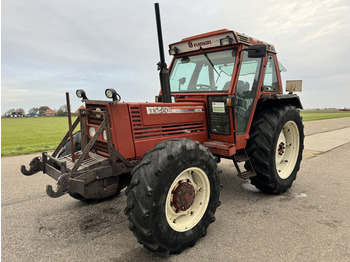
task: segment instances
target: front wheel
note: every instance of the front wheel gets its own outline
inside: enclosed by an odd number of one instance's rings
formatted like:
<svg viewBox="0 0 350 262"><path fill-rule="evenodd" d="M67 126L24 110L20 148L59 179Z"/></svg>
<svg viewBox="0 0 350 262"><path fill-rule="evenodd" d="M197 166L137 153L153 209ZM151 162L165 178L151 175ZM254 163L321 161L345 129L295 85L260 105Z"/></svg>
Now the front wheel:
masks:
<svg viewBox="0 0 350 262"><path fill-rule="evenodd" d="M217 166L215 159L208 149L197 142L187 139L175 139L159 143L155 148L146 153L138 166L133 170L131 183L126 191L127 197L127 206L125 210L130 223L130 228L140 243L152 251L165 254L170 253L179 253L185 248L193 245L205 234L209 224L215 220L214 216L216 209L219 204L220 183Z"/></svg>
<svg viewBox="0 0 350 262"><path fill-rule="evenodd" d="M264 192L278 194L285 192L292 184L296 177L302 158L303 145L304 137L302 120L296 108L291 105L274 105L276 106L267 107L258 112L254 118L250 133L250 138L247 144L247 151L257 175L251 179L252 184Z"/></svg>

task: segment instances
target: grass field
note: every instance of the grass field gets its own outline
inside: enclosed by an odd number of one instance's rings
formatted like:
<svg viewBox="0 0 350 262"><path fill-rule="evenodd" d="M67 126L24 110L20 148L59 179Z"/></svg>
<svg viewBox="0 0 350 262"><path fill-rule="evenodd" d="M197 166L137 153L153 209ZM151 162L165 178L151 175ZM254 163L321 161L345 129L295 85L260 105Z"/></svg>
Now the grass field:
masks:
<svg viewBox="0 0 350 262"><path fill-rule="evenodd" d="M301 114L303 118L303 121L308 121L319 120L337 118L346 117L350 117L350 111L329 110L303 110L302 109Z"/></svg>
<svg viewBox="0 0 350 262"><path fill-rule="evenodd" d="M40 117L36 118L1 118L1 156L5 156L25 154L54 150L60 142L68 130L68 121L67 117ZM71 119L74 121L76 117Z"/></svg>
<svg viewBox="0 0 350 262"><path fill-rule="evenodd" d="M25 154L54 150L68 130L68 122L67 117L40 117L36 118L1 118L1 156L7 156ZM303 121L308 121L326 119L344 117L350 117L350 112L345 112L326 110L304 110L300 113L303 117Z"/></svg>

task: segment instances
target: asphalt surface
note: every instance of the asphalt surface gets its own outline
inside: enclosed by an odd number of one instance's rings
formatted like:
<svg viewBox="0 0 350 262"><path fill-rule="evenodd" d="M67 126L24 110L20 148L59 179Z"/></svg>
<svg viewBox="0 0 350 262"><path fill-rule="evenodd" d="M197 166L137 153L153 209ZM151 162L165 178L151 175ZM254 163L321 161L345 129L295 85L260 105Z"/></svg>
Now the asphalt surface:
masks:
<svg viewBox="0 0 350 262"><path fill-rule="evenodd" d="M298 177L289 191L279 196L266 195L260 192L247 181L237 177L233 164L225 159L219 166L223 170L221 181L224 187L221 193L221 204L216 213L216 221L209 227L207 236L203 238L192 248L186 249L182 254L165 257L158 257L141 246L129 230L127 219L123 212L126 200L125 195L97 204L85 204L73 199L67 195L57 199L49 198L45 193L46 184L54 185L54 181L41 173L28 177L22 176L19 170L21 164L28 164L35 155L1 158L1 230L1 261L350 261L350 175L350 129L350 118L339 119L305 122L306 135L304 157Z"/></svg>

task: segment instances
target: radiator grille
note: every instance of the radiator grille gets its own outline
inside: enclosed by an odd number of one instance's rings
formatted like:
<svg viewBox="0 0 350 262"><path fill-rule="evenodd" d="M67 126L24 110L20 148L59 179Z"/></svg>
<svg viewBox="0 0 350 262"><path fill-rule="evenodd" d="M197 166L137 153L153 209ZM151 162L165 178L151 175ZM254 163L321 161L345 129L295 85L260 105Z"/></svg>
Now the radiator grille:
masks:
<svg viewBox="0 0 350 262"><path fill-rule="evenodd" d="M87 117L87 121L88 125L95 125L99 126L101 125L103 120L103 116L102 115L94 114L89 114ZM98 151L103 152L107 154L109 154L108 146L106 142L98 140L97 140L92 148ZM108 105L94 104L86 104L86 109L91 110L101 111L105 111L108 112Z"/></svg>
<svg viewBox="0 0 350 262"><path fill-rule="evenodd" d="M131 106L130 109L131 118L132 126L134 127L141 126L142 124L140 108L139 106Z"/></svg>
<svg viewBox="0 0 350 262"><path fill-rule="evenodd" d="M130 106L131 121L133 130L134 138L135 140L147 138L166 136L176 135L181 134L185 134L197 132L205 132L205 127L204 123L196 123L180 124L176 125L172 124L171 125L153 126L152 127L144 126L142 120L140 106Z"/></svg>
<svg viewBox="0 0 350 262"><path fill-rule="evenodd" d="M202 123L193 123L195 124L190 124L174 125L170 126L152 127L149 128L145 127L134 128L134 133L135 139L139 139L152 137L167 136L182 134L186 133L201 132L205 130L204 128L204 124Z"/></svg>
<svg viewBox="0 0 350 262"><path fill-rule="evenodd" d="M103 119L102 115L93 114L89 114L88 117L88 124L99 125L102 123ZM106 105L101 105L87 104L86 107L86 109L92 110L103 111L108 111L108 106Z"/></svg>

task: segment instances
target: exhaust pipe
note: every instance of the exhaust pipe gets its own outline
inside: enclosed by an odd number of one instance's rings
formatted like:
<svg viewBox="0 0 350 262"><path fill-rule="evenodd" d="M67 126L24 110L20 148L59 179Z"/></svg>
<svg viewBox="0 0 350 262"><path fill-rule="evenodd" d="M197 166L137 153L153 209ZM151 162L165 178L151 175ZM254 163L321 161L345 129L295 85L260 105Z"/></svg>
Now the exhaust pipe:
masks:
<svg viewBox="0 0 350 262"><path fill-rule="evenodd" d="M158 64L158 70L160 70L159 77L160 77L160 81L162 97L162 102L167 103L171 103L171 95L170 86L169 73L167 68L167 64L165 63L164 52L162 33L160 15L159 7L159 3L155 3L155 9L157 28L158 40L160 57L160 61Z"/></svg>

